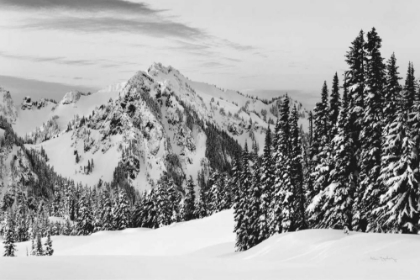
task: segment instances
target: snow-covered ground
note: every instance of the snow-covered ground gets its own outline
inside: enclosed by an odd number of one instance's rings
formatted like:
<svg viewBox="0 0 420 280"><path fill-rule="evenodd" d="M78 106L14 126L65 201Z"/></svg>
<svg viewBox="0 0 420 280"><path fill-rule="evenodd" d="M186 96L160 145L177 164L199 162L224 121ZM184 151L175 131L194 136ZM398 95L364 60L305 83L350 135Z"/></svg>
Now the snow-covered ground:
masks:
<svg viewBox="0 0 420 280"><path fill-rule="evenodd" d="M230 209L207 218L176 224L155 230L145 229L130 229L119 232L101 232L85 237L69 237L59 236L53 238L55 253L53 257L26 257L26 249L30 246L28 242L18 244L18 258L0 258L0 279L230 279L398 279L420 279L417 266L420 261L420 241L419 236L351 233L347 235L343 231L329 230L310 230L279 235L273 237L247 252L238 253L234 252L233 213Z"/></svg>

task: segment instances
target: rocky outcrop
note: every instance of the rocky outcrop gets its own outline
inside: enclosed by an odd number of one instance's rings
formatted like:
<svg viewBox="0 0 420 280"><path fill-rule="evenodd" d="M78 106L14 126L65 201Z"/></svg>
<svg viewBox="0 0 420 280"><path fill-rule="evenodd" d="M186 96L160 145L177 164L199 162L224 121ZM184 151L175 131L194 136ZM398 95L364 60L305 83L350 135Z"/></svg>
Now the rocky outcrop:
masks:
<svg viewBox="0 0 420 280"><path fill-rule="evenodd" d="M14 105L10 92L2 88L0 88L0 115L7 119L9 123L13 123L16 121L17 115L17 111Z"/></svg>

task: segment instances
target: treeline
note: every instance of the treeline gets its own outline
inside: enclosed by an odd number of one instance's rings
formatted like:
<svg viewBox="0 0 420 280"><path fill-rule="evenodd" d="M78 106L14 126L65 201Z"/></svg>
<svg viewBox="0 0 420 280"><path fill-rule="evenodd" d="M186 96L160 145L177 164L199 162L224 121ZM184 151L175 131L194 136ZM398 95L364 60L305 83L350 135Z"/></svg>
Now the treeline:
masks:
<svg viewBox="0 0 420 280"><path fill-rule="evenodd" d="M158 228L175 222L186 221L198 218L202 218L232 207L232 193L229 187L230 178L226 175L214 172L208 182L202 181L203 185L196 200L196 187L191 176L187 181L186 187L180 193L179 188L169 176L164 175L150 191L135 195L135 200L131 200L124 188L100 182L97 186L90 188L69 181L55 187L53 197L49 200L44 200L37 204L30 200L25 193L16 188L10 193L11 203L5 205L0 215L2 222L0 232L4 237L5 251L5 256L14 256L16 242L32 241L32 249L28 254L40 256L53 254L51 236L58 235L89 235L98 231L122 230L128 228L142 227L147 228ZM45 249L43 249L40 239L46 237Z"/></svg>

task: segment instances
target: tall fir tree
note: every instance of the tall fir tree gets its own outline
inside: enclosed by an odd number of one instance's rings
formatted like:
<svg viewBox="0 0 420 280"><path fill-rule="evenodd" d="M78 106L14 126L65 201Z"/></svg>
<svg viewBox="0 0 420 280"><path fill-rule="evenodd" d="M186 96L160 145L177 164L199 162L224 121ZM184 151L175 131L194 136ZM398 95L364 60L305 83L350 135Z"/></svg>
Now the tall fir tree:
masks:
<svg viewBox="0 0 420 280"><path fill-rule="evenodd" d="M106 189L102 191L101 198L101 207L100 212L101 226L101 230L103 230L108 231L113 229L112 218L112 203L109 190Z"/></svg>
<svg viewBox="0 0 420 280"><path fill-rule="evenodd" d="M118 230L122 230L128 228L130 224L130 207L125 190L122 188L118 188L116 192L117 199L116 199L114 204L112 213L113 219L113 225L114 229Z"/></svg>
<svg viewBox="0 0 420 280"><path fill-rule="evenodd" d="M41 240L41 236L42 235L38 234L37 233L36 240L37 238L36 243L35 256L44 256L44 251Z"/></svg>
<svg viewBox="0 0 420 280"><path fill-rule="evenodd" d="M78 235L88 235L92 233L94 228L94 222L92 210L90 202L89 193L88 189L84 191L81 198L80 213L77 224L77 229Z"/></svg>
<svg viewBox="0 0 420 280"><path fill-rule="evenodd" d="M258 231L259 233L258 238L259 242L268 239L270 236L270 221L271 203L273 196L273 187L275 178L274 173L274 165L272 151L272 135L270 127L268 127L265 138L264 150L261 168L261 182L260 186L261 190L260 203L260 215L258 221Z"/></svg>
<svg viewBox="0 0 420 280"><path fill-rule="evenodd" d="M158 227L166 226L171 224L172 212L171 201L170 203L168 191L168 186L162 183L161 182L158 186L156 193L156 198L157 218L156 216Z"/></svg>
<svg viewBox="0 0 420 280"><path fill-rule="evenodd" d="M244 251L250 248L248 247L249 241L248 242L249 219L246 215L248 204L248 197L249 191L251 187L252 181L252 175L250 167L249 159L249 155L247 143L245 143L245 148L242 155L241 162L241 172L239 176L238 189L236 192L236 201L234 209L234 214L235 226L234 231L236 234L236 242L235 247L237 251Z"/></svg>
<svg viewBox="0 0 420 280"><path fill-rule="evenodd" d="M383 95L385 84L385 66L380 51L382 41L374 27L367 35L367 42L365 45L366 57L365 82L367 94L365 98L365 107L363 112L362 127L359 143L361 143L360 168L360 182L356 189L354 203L353 224L352 226L353 230L358 230L365 231L369 223L375 220L372 210L378 207L379 197L378 193L380 186L378 180L380 174L381 160L381 141L383 125Z"/></svg>
<svg viewBox="0 0 420 280"><path fill-rule="evenodd" d="M387 154L387 159L388 165L383 168L381 178L385 185L385 191L380 197L380 206L374 211L377 218L375 225L382 231L388 232L411 233L417 233L417 227L419 219L419 211L418 207L419 201L419 185L420 181L418 153L418 111L412 113L408 112L404 109L400 109L390 128L386 137L384 148ZM416 128L413 134L412 127ZM406 92L407 95L411 93Z"/></svg>
<svg viewBox="0 0 420 280"><path fill-rule="evenodd" d="M206 217L210 215L209 202L209 193L208 186L205 182L203 173L198 179L199 183L201 181L199 185L200 189L199 194L199 199L198 204L196 208L197 212L197 217L202 218Z"/></svg>
<svg viewBox="0 0 420 280"><path fill-rule="evenodd" d="M359 158L360 149L360 145L359 141L362 128L364 107L366 94L365 89L365 67L366 55L364 33L361 29L359 34L353 42L349 50L346 55L346 61L350 69L345 74L345 83L348 89L349 109L350 120L349 121L350 126L349 131L351 131L353 145L358 149L355 149L356 157Z"/></svg>
<svg viewBox="0 0 420 280"><path fill-rule="evenodd" d="M416 88L416 84L414 72L414 67L412 62L410 62L408 68L406 77L405 81L404 92L405 90L404 99L405 109L407 110L411 110L414 103L414 102L418 100L417 96L416 95L417 93Z"/></svg>
<svg viewBox="0 0 420 280"><path fill-rule="evenodd" d="M7 211L6 214L6 222L4 232L4 238L3 242L5 251L4 252L4 256L7 257L14 257L15 255L16 248L15 243L15 236L13 224L13 220L9 211Z"/></svg>
<svg viewBox="0 0 420 280"><path fill-rule="evenodd" d="M47 237L46 241L44 245L45 245L45 256L52 256L54 252L53 248L52 247L52 241L50 231L48 231Z"/></svg>
<svg viewBox="0 0 420 280"><path fill-rule="evenodd" d="M289 99L287 95L282 103L279 117L276 129L274 160L275 168L276 171L275 176L276 176L273 193L273 197L271 209L270 228L270 234L286 232L294 230L293 218L294 212L293 214L294 207L293 203L295 190L291 180L291 167L290 152L291 148L290 133L290 123L289 119L290 115Z"/></svg>
<svg viewBox="0 0 420 280"><path fill-rule="evenodd" d="M303 173L303 163L301 139L300 134L298 120L299 122L299 116L298 111L296 106L294 106L292 112L290 121L291 135L290 134L291 142L290 158L291 172L291 181L294 188L294 217L293 217L296 230L300 229L306 229L307 227L305 212L306 197L305 195Z"/></svg>
<svg viewBox="0 0 420 280"><path fill-rule="evenodd" d="M348 101L346 86L344 86L344 90L340 112L337 125L337 134L333 140L333 166L330 175L330 184L323 192L319 194L311 208L314 208L317 201L322 201L323 203L320 208L323 209L323 215L316 218L319 222L319 227L323 228L346 229L351 229L353 203L354 183L354 177L353 170L356 163L352 158L352 146L349 128Z"/></svg>
<svg viewBox="0 0 420 280"><path fill-rule="evenodd" d="M224 186L221 186L220 181L221 176L218 171L213 171L208 181L209 197L209 207L210 215L222 211L223 196L222 191L223 193L222 187Z"/></svg>
<svg viewBox="0 0 420 280"><path fill-rule="evenodd" d="M262 192L261 183L261 167L260 162L257 158L253 163L252 170L252 180L250 188L248 194L248 204L246 208L245 215L248 219L249 223L248 228L248 234L247 247L251 248L255 246L260 243L259 232L259 219L261 215L261 196Z"/></svg>
<svg viewBox="0 0 420 280"><path fill-rule="evenodd" d="M330 98L329 113L329 140L333 139L337 132L337 122L339 114L340 108L340 98L339 87L340 89L339 82L337 71L334 76Z"/></svg>
<svg viewBox="0 0 420 280"><path fill-rule="evenodd" d="M311 207L310 214L308 217L308 221L311 227L320 227L320 222L323 215L323 210L321 206L324 202L324 196L322 195L327 187L330 183L330 179L329 177L332 166L331 151L331 143L328 139L329 135L328 129L329 125L328 102L328 90L326 82L324 82L321 95L321 102L316 104L314 119L314 139L316 139L314 143L316 151L313 161L313 173L309 176L313 176L313 186L312 191L309 195L311 199Z"/></svg>
<svg viewBox="0 0 420 280"><path fill-rule="evenodd" d="M192 177L190 175L190 177L187 182L187 186L186 193L184 201L184 220L187 221L191 220L195 218L195 185Z"/></svg>

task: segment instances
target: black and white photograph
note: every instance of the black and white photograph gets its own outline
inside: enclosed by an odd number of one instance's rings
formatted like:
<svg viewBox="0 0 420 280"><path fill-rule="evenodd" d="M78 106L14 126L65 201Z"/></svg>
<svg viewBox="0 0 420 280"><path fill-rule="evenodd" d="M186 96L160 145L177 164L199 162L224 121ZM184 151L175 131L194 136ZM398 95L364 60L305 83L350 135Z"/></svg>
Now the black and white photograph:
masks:
<svg viewBox="0 0 420 280"><path fill-rule="evenodd" d="M416 0L120 0L0 0L0 280L290 280L403 280L420 279L420 51L420 1Z"/></svg>

